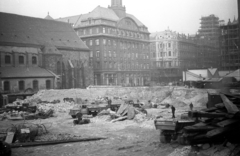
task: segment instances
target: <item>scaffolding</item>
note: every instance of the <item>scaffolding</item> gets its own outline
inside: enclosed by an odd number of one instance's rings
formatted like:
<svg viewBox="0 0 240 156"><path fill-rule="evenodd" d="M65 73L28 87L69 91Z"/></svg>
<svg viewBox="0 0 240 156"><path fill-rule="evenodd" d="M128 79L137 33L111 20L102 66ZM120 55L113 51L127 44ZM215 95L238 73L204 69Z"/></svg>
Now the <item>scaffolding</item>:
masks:
<svg viewBox="0 0 240 156"><path fill-rule="evenodd" d="M227 25L224 25L220 26L221 30L220 42L221 56L221 69L224 70L232 70L230 71L236 70L240 68L240 63L239 38L239 33L238 22L239 21L235 20L232 22L229 21Z"/></svg>

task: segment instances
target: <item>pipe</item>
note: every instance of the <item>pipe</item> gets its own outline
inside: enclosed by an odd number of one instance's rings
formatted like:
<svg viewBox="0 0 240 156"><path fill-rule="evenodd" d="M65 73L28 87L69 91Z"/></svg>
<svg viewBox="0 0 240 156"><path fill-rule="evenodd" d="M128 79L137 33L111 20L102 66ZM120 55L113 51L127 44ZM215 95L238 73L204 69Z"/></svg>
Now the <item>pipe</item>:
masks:
<svg viewBox="0 0 240 156"><path fill-rule="evenodd" d="M107 138L103 138L97 137L99 138L85 138L79 139L69 140L65 140L49 141L33 142L23 143L19 143L11 144L11 148L26 147L41 146L50 145L61 144L65 143L80 142L91 141L95 141L104 139L108 139Z"/></svg>

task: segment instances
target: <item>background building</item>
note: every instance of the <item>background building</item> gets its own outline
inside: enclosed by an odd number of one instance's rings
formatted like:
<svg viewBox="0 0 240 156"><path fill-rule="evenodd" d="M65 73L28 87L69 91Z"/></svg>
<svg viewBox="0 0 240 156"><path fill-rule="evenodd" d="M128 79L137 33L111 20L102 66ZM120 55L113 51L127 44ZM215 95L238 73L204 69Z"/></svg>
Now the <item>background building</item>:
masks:
<svg viewBox="0 0 240 156"><path fill-rule="evenodd" d="M199 31L198 29L199 35L202 38L209 39L209 43L210 42L217 47L219 47L219 38L220 34L219 19L218 17L212 14L213 15L205 16L201 17L201 23L200 23L201 25Z"/></svg>
<svg viewBox="0 0 240 156"><path fill-rule="evenodd" d="M239 45L240 47L239 40L239 24L238 20L235 19L231 22L229 18L229 22L226 24L221 25L221 34L220 41L221 59L221 69L224 70L229 70L231 71L236 70L240 68L240 56Z"/></svg>
<svg viewBox="0 0 240 156"><path fill-rule="evenodd" d="M165 30L165 31L153 33L150 35L151 45L152 61L152 65L154 69L153 76L154 81L161 82L170 82L179 81L182 77L182 71L190 69L200 69L204 68L217 67L217 61L218 57L215 56L218 54L218 48L211 44L208 39L201 38L199 35L191 35L180 34L176 32L169 30ZM154 74L158 72L158 75Z"/></svg>
<svg viewBox="0 0 240 156"><path fill-rule="evenodd" d="M33 91L37 91L40 89L65 88L77 88L84 87L91 84L91 79L93 82L93 75L88 67L89 61L89 49L79 38L69 24L64 23L51 20L47 20L5 13L0 13L0 61L1 82L0 84L1 92L6 93Z"/></svg>
<svg viewBox="0 0 240 156"><path fill-rule="evenodd" d="M111 5L107 8L101 7L99 6L89 13L85 14L57 19L59 21L70 23L74 28L79 37L80 37L91 50L90 57L90 61L94 71L94 85L125 85L138 86L147 85L150 80L150 50L149 33L147 27L131 14L126 13L126 8L122 4L122 0L112 0Z"/></svg>

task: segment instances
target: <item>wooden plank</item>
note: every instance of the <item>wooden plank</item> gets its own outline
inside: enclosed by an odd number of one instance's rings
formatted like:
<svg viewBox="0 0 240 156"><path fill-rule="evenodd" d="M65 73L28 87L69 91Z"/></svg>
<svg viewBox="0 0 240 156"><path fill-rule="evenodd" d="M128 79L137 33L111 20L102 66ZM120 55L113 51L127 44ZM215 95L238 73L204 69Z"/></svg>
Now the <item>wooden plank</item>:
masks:
<svg viewBox="0 0 240 156"><path fill-rule="evenodd" d="M228 119L217 123L217 125L221 127L225 127L229 125L234 124L239 122L239 120L232 119Z"/></svg>
<svg viewBox="0 0 240 156"><path fill-rule="evenodd" d="M210 108L203 109L200 111L209 112L213 112L219 108L212 107Z"/></svg>
<svg viewBox="0 0 240 156"><path fill-rule="evenodd" d="M231 128L227 127L225 127L221 128L223 127L215 129L214 129L208 132L207 131L206 137L210 138L218 135L223 134L231 130Z"/></svg>
<svg viewBox="0 0 240 156"><path fill-rule="evenodd" d="M238 113L236 112L240 112L239 111L238 107L231 102L224 94L220 94L220 95L225 106L228 112L228 113L233 114Z"/></svg>
<svg viewBox="0 0 240 156"><path fill-rule="evenodd" d="M193 117L191 118L196 117L202 117L213 118L226 117L226 113L210 113L206 112L192 111L193 112L189 112L189 117Z"/></svg>
<svg viewBox="0 0 240 156"><path fill-rule="evenodd" d="M11 144L12 143L15 132L7 132L7 135L5 141L6 143Z"/></svg>
<svg viewBox="0 0 240 156"><path fill-rule="evenodd" d="M218 128L214 126L186 126L185 128L184 126L184 131L187 132L205 132Z"/></svg>

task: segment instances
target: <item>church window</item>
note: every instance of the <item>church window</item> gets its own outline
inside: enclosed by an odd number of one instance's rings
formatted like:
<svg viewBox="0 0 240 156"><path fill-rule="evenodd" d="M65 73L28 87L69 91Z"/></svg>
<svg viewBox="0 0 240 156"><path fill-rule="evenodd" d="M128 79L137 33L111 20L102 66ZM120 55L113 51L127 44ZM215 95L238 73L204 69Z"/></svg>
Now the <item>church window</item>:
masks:
<svg viewBox="0 0 240 156"><path fill-rule="evenodd" d="M25 89L25 84L23 80L22 80L18 82L19 90L22 91Z"/></svg>
<svg viewBox="0 0 240 156"><path fill-rule="evenodd" d="M5 55L5 64L11 64L11 56L9 55Z"/></svg>
<svg viewBox="0 0 240 156"><path fill-rule="evenodd" d="M19 64L24 64L24 56L19 56Z"/></svg>
<svg viewBox="0 0 240 156"><path fill-rule="evenodd" d="M37 57L36 56L32 56L32 64L35 65L37 64Z"/></svg>

